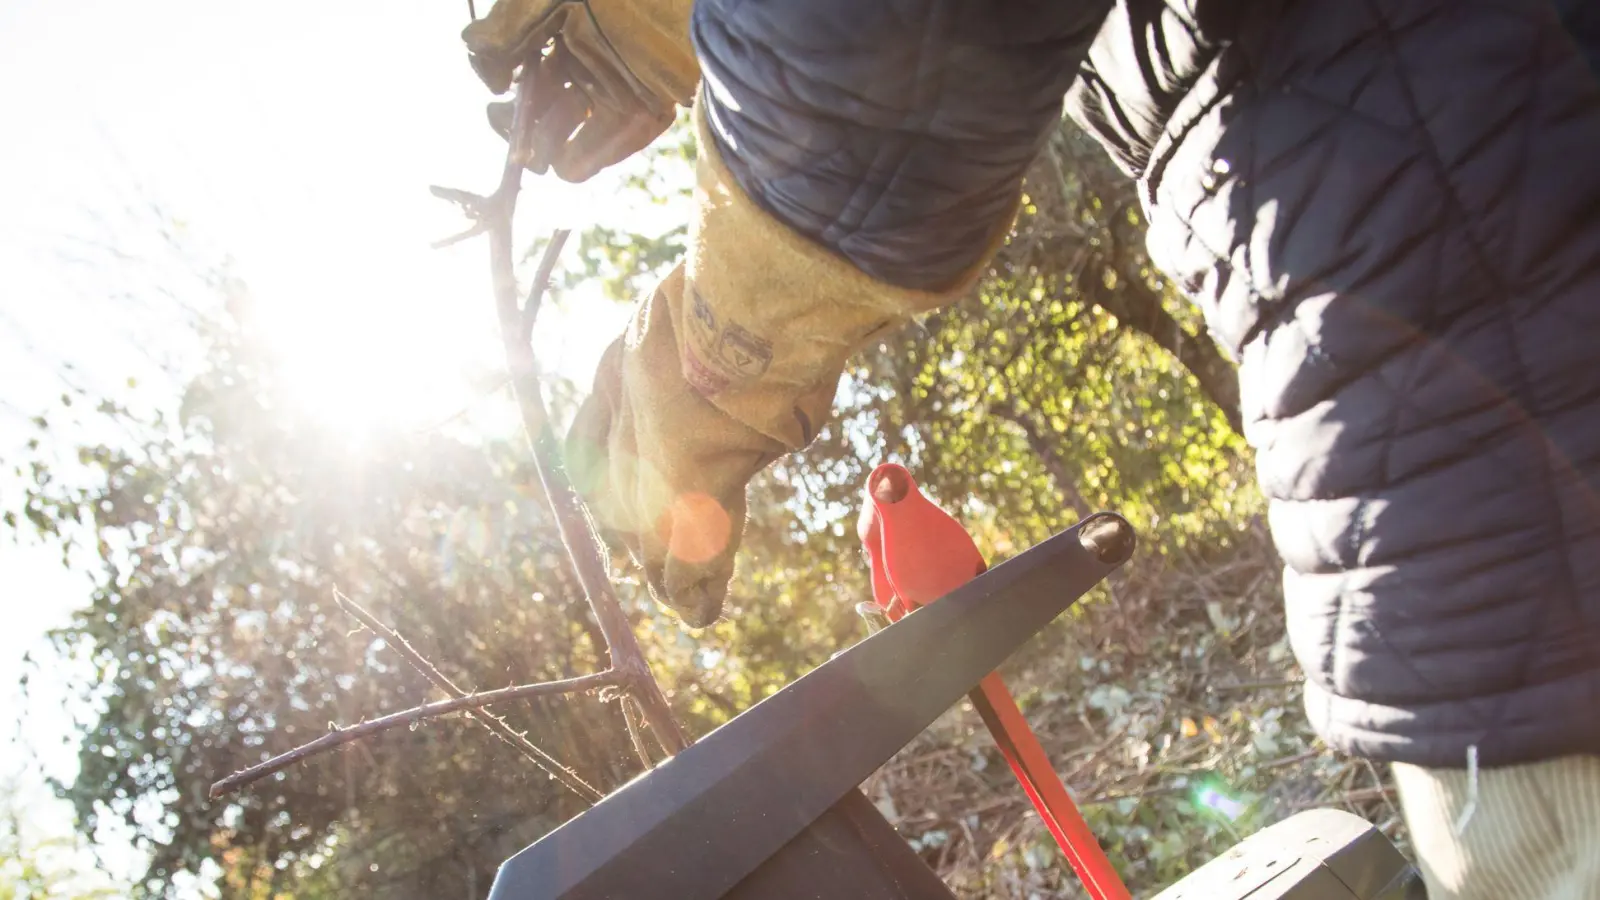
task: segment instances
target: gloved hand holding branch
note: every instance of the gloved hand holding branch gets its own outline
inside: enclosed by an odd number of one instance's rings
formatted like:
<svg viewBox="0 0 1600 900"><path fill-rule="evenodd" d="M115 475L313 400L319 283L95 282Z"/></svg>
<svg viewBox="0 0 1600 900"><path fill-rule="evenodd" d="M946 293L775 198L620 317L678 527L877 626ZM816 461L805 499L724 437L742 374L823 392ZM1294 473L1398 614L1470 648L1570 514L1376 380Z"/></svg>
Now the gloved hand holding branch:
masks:
<svg viewBox="0 0 1600 900"><path fill-rule="evenodd" d="M532 67L528 80L533 89L529 169L540 174L550 170L569 182L581 182L647 146L673 123L675 104L688 106L700 74L687 36L692 0L500 0L483 19L472 22L463 32L472 66L488 87L497 94L508 91L519 68ZM504 136L509 136L513 107L508 100L489 106L490 123Z"/></svg>

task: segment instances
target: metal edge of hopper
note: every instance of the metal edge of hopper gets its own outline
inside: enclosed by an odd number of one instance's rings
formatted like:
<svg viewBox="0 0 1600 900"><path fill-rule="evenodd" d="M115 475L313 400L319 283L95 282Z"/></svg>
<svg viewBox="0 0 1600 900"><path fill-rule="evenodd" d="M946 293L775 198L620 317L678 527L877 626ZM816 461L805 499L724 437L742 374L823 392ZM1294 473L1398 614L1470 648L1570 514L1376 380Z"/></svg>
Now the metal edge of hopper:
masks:
<svg viewBox="0 0 1600 900"><path fill-rule="evenodd" d="M997 566L950 594L846 650L508 859L497 874L489 900L592 900L649 897L702 900L720 897L901 749L1031 637L1133 555L1135 532L1123 517L1101 512Z"/></svg>

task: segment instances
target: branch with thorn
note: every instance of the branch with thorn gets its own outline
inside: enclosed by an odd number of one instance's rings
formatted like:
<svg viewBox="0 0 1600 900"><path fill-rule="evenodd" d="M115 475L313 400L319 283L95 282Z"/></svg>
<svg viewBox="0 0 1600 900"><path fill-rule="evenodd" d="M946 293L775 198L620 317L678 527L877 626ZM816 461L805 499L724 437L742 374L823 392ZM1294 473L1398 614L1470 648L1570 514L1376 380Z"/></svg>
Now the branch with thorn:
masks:
<svg viewBox="0 0 1600 900"><path fill-rule="evenodd" d="M659 685L651 673L611 583L601 551L602 544L562 464L560 446L550 426L529 336L556 260L566 241L567 232L558 230L546 246L525 303L520 303L514 268L512 220L520 190L521 176L530 153L528 127L533 89L526 76L518 81L508 150L499 187L487 197L436 187L434 193L459 204L476 223L485 223L489 240L491 277L508 371L547 501L578 580L597 619L622 691L637 701L647 726L669 755L683 750L688 744ZM635 745L642 758L649 758L644 746Z"/></svg>
<svg viewBox="0 0 1600 900"><path fill-rule="evenodd" d="M575 678L474 693L463 692L398 635L342 594L337 597L340 607L381 636L438 687L454 696L448 700L427 704L348 727L338 727L314 741L222 779L211 785L211 797L220 797L313 756L390 729L457 712L482 710L492 703L605 689L623 702L631 739L642 762L648 767L652 757L627 705L633 704L654 739L669 756L681 751L688 743L661 688L651 672L609 578L598 535L563 466L559 444L550 426L531 343L532 331L553 270L570 232L558 229L546 245L525 301L520 298L514 267L512 223L529 149L528 123L533 91L525 76L518 80L509 147L498 188L487 196L435 186L434 195L457 204L472 222L466 231L439 244L444 246L479 235L488 236L492 283L510 382L531 445L536 468L563 544L607 646L611 664L605 671ZM472 715L569 788L592 800L599 793L498 718L485 713Z"/></svg>
<svg viewBox="0 0 1600 900"><path fill-rule="evenodd" d="M614 669L603 672L561 680L513 686L426 704L354 725L342 727L331 723L329 732L322 737L251 767L236 772L214 783L210 789L210 796L215 799L307 759L346 744L390 730L458 712L480 709L494 703L564 694L589 692L619 685L619 675Z"/></svg>
<svg viewBox="0 0 1600 900"><path fill-rule="evenodd" d="M468 711L469 716L481 722L492 732L520 752L536 766L580 796L596 803L604 795L574 772L531 742L524 733L515 731L501 718L485 710ZM473 692L463 690L445 676L396 631L382 623L363 607L339 591L334 590L335 601L342 610L381 638L434 685L457 699L473 696Z"/></svg>

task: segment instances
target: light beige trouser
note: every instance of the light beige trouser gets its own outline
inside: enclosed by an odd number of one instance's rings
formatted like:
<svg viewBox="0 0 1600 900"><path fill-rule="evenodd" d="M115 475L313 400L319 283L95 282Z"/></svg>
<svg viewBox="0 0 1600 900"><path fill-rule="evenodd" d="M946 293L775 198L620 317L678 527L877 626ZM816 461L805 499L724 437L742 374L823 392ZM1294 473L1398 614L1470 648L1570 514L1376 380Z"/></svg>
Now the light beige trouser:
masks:
<svg viewBox="0 0 1600 900"><path fill-rule="evenodd" d="M1467 769L1429 769L1395 763L1393 771L1407 825L1432 900L1600 900L1600 756L1570 756L1533 764L1478 770L1476 803L1459 834L1456 829L1472 797Z"/></svg>

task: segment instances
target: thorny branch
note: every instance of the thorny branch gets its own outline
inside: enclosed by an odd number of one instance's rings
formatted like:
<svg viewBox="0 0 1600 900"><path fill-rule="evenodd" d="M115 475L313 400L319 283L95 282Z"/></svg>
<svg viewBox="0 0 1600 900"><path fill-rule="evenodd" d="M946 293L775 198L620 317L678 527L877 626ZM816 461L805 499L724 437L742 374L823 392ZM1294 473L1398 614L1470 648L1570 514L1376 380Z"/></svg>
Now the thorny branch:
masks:
<svg viewBox="0 0 1600 900"><path fill-rule="evenodd" d="M569 229L559 229L554 231L543 253L521 314L521 326L518 339L524 344L530 344L533 328L557 260L570 234Z"/></svg>
<svg viewBox="0 0 1600 900"><path fill-rule="evenodd" d="M593 803L603 798L602 793L530 741L525 733L515 731L501 718L485 710L467 713L520 752L538 767L578 795ZM382 639L434 685L457 698L470 696L471 692L463 690L443 674L395 630L385 625L359 604L336 589L333 596L340 608Z"/></svg>
<svg viewBox="0 0 1600 900"><path fill-rule="evenodd" d="M653 764L651 759L646 750L646 745L637 720L641 714L637 710L636 704L631 697L625 696L620 699L621 709L629 736L643 766L647 769L651 768Z"/></svg>
<svg viewBox="0 0 1600 900"><path fill-rule="evenodd" d="M529 157L527 123L533 91L526 78L518 80L510 142L499 186L489 197L435 185L434 196L457 203L473 222L470 228L438 245L448 245L482 233L489 236L492 283L510 380L533 451L536 467L563 543L607 645L611 666L602 673L466 695L401 638L346 598L339 601L356 619L383 636L433 683L456 696L347 727L332 726L329 734L213 783L210 797L223 796L308 758L383 731L459 711L478 710L496 702L613 688L636 706L657 741L670 756L689 745L658 683L654 678L609 579L598 536L561 463L560 446L550 426L531 343L531 332L551 275L569 232L558 229L547 243L525 303L520 304L513 257L513 220L524 164ZM533 757L546 771L586 797L593 797L558 773L563 772L592 793L593 789L498 719L485 713L480 721ZM640 729L628 729L639 757L648 767L651 757Z"/></svg>
<svg viewBox="0 0 1600 900"><path fill-rule="evenodd" d="M688 744L658 683L654 679L611 584L600 543L586 511L561 464L561 451L545 410L537 366L530 341L528 320L537 313L555 258L565 243L565 233L557 232L545 248L537 278L524 305L520 306L513 257L513 220L524 164L529 157L527 126L533 90L526 76L518 81L509 146L500 184L493 195L486 197L434 187L434 194L458 203L473 220L485 224L489 238L491 274L505 355L511 380L545 494L573 568L599 624L619 686L637 701L647 724L667 753L676 754ZM636 747L643 758L649 757L644 747Z"/></svg>
<svg viewBox="0 0 1600 900"><path fill-rule="evenodd" d="M332 726L328 734L269 760L234 773L214 783L209 790L212 798L220 797L308 758L338 747L388 730L461 711L478 709L496 703L529 698L591 691L618 685L621 676L613 669L602 672L563 680L513 686L426 704L347 727Z"/></svg>

